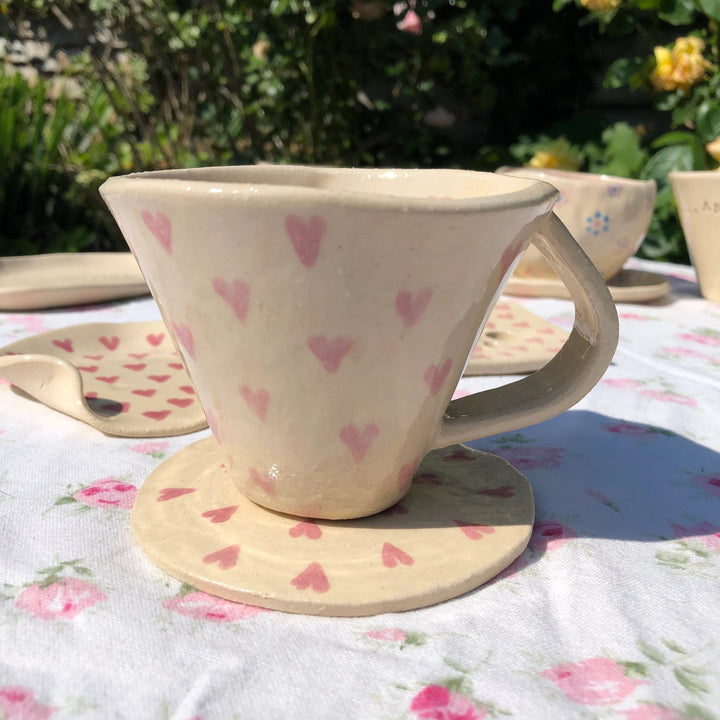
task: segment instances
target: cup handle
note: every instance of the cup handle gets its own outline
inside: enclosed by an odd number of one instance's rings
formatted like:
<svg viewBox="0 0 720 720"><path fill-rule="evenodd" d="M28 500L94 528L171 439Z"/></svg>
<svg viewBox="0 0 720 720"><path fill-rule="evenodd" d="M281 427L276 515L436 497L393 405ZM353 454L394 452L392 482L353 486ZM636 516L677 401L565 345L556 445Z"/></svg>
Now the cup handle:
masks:
<svg viewBox="0 0 720 720"><path fill-rule="evenodd" d="M556 215L550 213L540 218L532 240L565 284L575 305L574 327L565 344L545 366L525 378L503 386L451 401L447 408L433 445L434 449L491 435L516 430L554 417L574 405L596 385L611 362L618 342L618 323L617 312L607 286L594 266Z"/></svg>

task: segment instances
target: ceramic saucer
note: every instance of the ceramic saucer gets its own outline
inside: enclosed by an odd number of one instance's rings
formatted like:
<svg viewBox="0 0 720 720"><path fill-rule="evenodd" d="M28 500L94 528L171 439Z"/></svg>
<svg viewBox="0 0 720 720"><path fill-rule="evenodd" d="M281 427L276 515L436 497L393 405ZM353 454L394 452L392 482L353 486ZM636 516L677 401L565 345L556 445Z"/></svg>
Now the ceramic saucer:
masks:
<svg viewBox="0 0 720 720"><path fill-rule="evenodd" d="M526 479L502 459L458 445L428 454L415 474L412 488L401 502L376 516L346 521L309 520L268 511L241 496L225 472L216 440L211 436L189 446L162 463L144 482L132 510L131 525L137 542L153 562L168 573L198 589L235 601L283 611L332 616L358 616L418 608L460 595L475 588L497 575L523 551L530 537L534 515L533 494Z"/></svg>
<svg viewBox="0 0 720 720"><path fill-rule="evenodd" d="M0 349L0 377L52 408L91 425L110 435L133 437L152 437L178 435L196 431L207 427L205 416L188 375L184 369L162 321L117 324L101 323L71 326L25 338Z"/></svg>
<svg viewBox="0 0 720 720"><path fill-rule="evenodd" d="M15 257L0 257L0 311L28 310L66 306L140 296L149 294L149 289L131 252L118 253L62 253Z"/></svg>
<svg viewBox="0 0 720 720"><path fill-rule="evenodd" d="M508 374L515 374L535 371L545 365L557 352L568 337L568 333L512 301L502 301L493 308L482 334L469 359L464 372L465 375Z"/></svg>
<svg viewBox="0 0 720 720"><path fill-rule="evenodd" d="M667 278L660 274L634 269L623 269L607 282L607 286L614 301L623 303L627 302L632 303L648 302L665 296L670 291L671 286ZM563 283L559 279L545 278L523 278L511 276L504 290L506 294L519 296L569 298L569 294Z"/></svg>

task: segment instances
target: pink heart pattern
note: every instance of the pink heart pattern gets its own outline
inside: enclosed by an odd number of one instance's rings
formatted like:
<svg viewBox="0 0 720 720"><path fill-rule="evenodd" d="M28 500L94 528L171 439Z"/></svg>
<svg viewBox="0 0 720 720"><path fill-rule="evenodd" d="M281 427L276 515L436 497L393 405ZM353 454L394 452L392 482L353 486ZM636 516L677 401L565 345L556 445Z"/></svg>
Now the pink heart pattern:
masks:
<svg viewBox="0 0 720 720"><path fill-rule="evenodd" d="M262 488L267 495L272 496L275 494L275 479L269 472L265 474L265 478L255 467L249 467L248 470L251 482L252 482Z"/></svg>
<svg viewBox="0 0 720 720"><path fill-rule="evenodd" d="M228 305L238 319L244 323L247 316L250 293L250 286L245 282L236 277L230 283L220 277L214 277L212 283L213 287L215 291Z"/></svg>
<svg viewBox="0 0 720 720"><path fill-rule="evenodd" d="M307 222L297 215L287 215L284 223L286 232L302 265L309 268L315 265L320 251L321 243L327 228L326 220L318 215L311 216Z"/></svg>
<svg viewBox="0 0 720 720"><path fill-rule="evenodd" d="M66 352L73 353L73 345L71 339L65 339L63 340L52 340L52 344L66 351Z"/></svg>
<svg viewBox="0 0 720 720"><path fill-rule="evenodd" d="M322 531L316 522L310 521L302 521L289 529L288 533L291 537L298 538L304 536L312 540L319 539L322 535Z"/></svg>
<svg viewBox="0 0 720 720"><path fill-rule="evenodd" d="M116 336L109 338L105 336L101 336L99 339L100 343L102 344L110 350L116 350L120 342L120 338Z"/></svg>
<svg viewBox="0 0 720 720"><path fill-rule="evenodd" d="M401 564L407 566L414 564L414 559L407 553L391 543L385 542L383 545L381 553L382 563L386 568L394 568Z"/></svg>
<svg viewBox="0 0 720 720"><path fill-rule="evenodd" d="M315 592L321 594L327 592L330 588L330 583L320 563L316 562L311 562L304 570L291 580L291 584L299 590L311 589Z"/></svg>
<svg viewBox="0 0 720 720"><path fill-rule="evenodd" d="M325 369L331 373L335 373L343 359L352 348L353 342L351 338L344 336L338 336L329 341L325 335L316 335L310 337L307 342L308 346L311 351L320 361Z"/></svg>
<svg viewBox="0 0 720 720"><path fill-rule="evenodd" d="M395 301L395 308L402 321L403 325L407 328L413 327L424 313L432 297L432 289L425 287L416 292L414 296L409 290L403 290L397 293Z"/></svg>
<svg viewBox="0 0 720 720"><path fill-rule="evenodd" d="M375 424L367 424L361 433L354 424L348 424L341 428L339 434L340 439L350 450L357 464L362 462L365 456L376 438L379 434L379 430Z"/></svg>
<svg viewBox="0 0 720 720"><path fill-rule="evenodd" d="M483 534L489 535L494 533L496 531L492 526L482 525L470 522L459 520L454 521L462 531L469 539L474 540L482 539Z"/></svg>
<svg viewBox="0 0 720 720"><path fill-rule="evenodd" d="M172 253L172 232L170 219L161 211L157 211L154 215L149 211L145 210L141 212L141 216L145 224L168 254Z"/></svg>
<svg viewBox="0 0 720 720"><path fill-rule="evenodd" d="M238 505L234 505L210 510L206 511L201 514L202 517L207 518L214 524L227 522L238 509Z"/></svg>
<svg viewBox="0 0 720 720"><path fill-rule="evenodd" d="M424 379L430 390L431 396L436 396L441 388L451 369L452 365L452 358L447 358L440 367L432 365L427 368L424 374Z"/></svg>
<svg viewBox="0 0 720 720"><path fill-rule="evenodd" d="M260 420L264 421L266 418L271 395L263 388L254 391L246 385L239 387L239 393L249 407L250 407Z"/></svg>
<svg viewBox="0 0 720 720"><path fill-rule="evenodd" d="M194 338L191 329L183 323L179 323L173 322L172 325L176 336L179 342L193 360L195 359Z"/></svg>
<svg viewBox="0 0 720 720"><path fill-rule="evenodd" d="M157 498L156 497L157 502L163 502L175 499L184 495L192 493L196 491L196 488L174 488L170 487L168 488L162 488L159 492Z"/></svg>
<svg viewBox="0 0 720 720"><path fill-rule="evenodd" d="M203 557L203 563L208 564L212 564L217 563L220 570L227 570L233 568L237 563L240 550L240 544L234 544L236 545L231 545L209 554Z"/></svg>

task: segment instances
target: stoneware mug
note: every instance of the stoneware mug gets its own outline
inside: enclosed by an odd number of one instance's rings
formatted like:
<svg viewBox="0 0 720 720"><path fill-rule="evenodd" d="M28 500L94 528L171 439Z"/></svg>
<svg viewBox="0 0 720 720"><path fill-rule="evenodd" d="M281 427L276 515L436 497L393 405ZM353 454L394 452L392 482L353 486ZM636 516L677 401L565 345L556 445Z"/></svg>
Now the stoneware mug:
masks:
<svg viewBox="0 0 720 720"><path fill-rule="evenodd" d="M554 211L605 279L609 280L618 273L629 258L634 255L644 240L653 214L657 184L652 180L638 180L605 175L549 169L502 167L499 172L548 182L558 189L559 195ZM514 276L522 278L554 278L555 274L543 255L536 247L530 247L517 266Z"/></svg>
<svg viewBox="0 0 720 720"><path fill-rule="evenodd" d="M414 470L428 450L537 423L569 408L595 385L609 365L617 343L617 317L611 297L599 274L551 210L558 191L546 183L496 174L451 170L372 170L262 165L142 173L109 179L100 189L139 263L189 373L236 487L248 498L271 509L305 517L337 519L371 515L397 502L408 491ZM450 401L468 357L514 264L532 240L564 280L576 306L575 326L566 344L543 369L510 385Z"/></svg>
<svg viewBox="0 0 720 720"><path fill-rule="evenodd" d="M710 171L672 171L668 176L675 196L678 212L691 261L696 271L701 294L706 298L715 302L720 302L720 170Z"/></svg>

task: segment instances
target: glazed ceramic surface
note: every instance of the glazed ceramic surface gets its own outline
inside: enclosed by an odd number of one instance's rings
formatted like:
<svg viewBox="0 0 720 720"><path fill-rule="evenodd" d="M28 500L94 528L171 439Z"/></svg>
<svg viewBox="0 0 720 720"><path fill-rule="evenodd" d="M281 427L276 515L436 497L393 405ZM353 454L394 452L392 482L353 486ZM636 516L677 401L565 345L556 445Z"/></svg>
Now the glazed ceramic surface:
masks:
<svg viewBox="0 0 720 720"><path fill-rule="evenodd" d="M134 503L131 523L134 536L151 559L163 569L195 588L235 601L273 609L311 614L356 616L412 609L435 603L474 589L507 567L524 550L532 531L534 511L533 495L525 478L499 457L458 446L428 453L412 479L411 488L402 502L373 517L346 521L318 521L269 512L242 497L227 476L215 438L210 437L186 448L160 465L145 482Z"/></svg>
<svg viewBox="0 0 720 720"><path fill-rule="evenodd" d="M524 167L520 168L501 168L499 172L519 177L525 177L548 182L558 189L559 195L554 211L606 280L616 275L629 257L633 256L643 241L653 214L656 191L655 182L586 173ZM530 279L557 278L545 258L531 246L518 264L513 277Z"/></svg>
<svg viewBox="0 0 720 720"><path fill-rule="evenodd" d="M110 179L101 190L139 263L178 346L236 486L245 496L269 508L306 517L345 518L369 515L391 506L406 494L412 473L429 450L539 422L571 406L592 388L608 366L617 342L617 317L605 284L551 210L557 192L549 184L496 174L453 171L356 170L276 166L210 168L134 175ZM510 271L532 239L567 282L577 307L576 326L562 350L542 370L517 383L450 402L456 383Z"/></svg>
<svg viewBox="0 0 720 720"><path fill-rule="evenodd" d="M567 339L568 333L512 301L502 301L495 306L490 314L480 339L471 354L464 372L465 375L512 374L534 371L544 366L559 350Z"/></svg>
<svg viewBox="0 0 720 720"><path fill-rule="evenodd" d="M0 376L44 404L111 435L131 437L156 437L190 433L208 426L194 388L161 321L130 323L96 323L72 326L28 337L0 349Z"/></svg>
<svg viewBox="0 0 720 720"><path fill-rule="evenodd" d="M624 303L640 303L647 302L661 298L668 294L671 289L670 283L665 276L647 271L627 268L621 270L607 282L608 289L614 301ZM546 278L520 277L514 274L508 281L504 291L508 295L531 297L546 297L569 298L569 292L561 280L557 278Z"/></svg>
<svg viewBox="0 0 720 720"><path fill-rule="evenodd" d="M715 302L720 302L720 171L678 171L668 174L675 196L681 223L692 263L696 271L701 292L704 297Z"/></svg>
<svg viewBox="0 0 720 720"><path fill-rule="evenodd" d="M127 253L64 253L17 257L0 257L0 311L11 311L58 307L146 295L149 290L132 254Z"/></svg>

